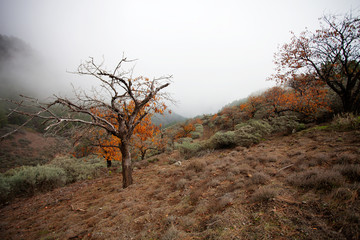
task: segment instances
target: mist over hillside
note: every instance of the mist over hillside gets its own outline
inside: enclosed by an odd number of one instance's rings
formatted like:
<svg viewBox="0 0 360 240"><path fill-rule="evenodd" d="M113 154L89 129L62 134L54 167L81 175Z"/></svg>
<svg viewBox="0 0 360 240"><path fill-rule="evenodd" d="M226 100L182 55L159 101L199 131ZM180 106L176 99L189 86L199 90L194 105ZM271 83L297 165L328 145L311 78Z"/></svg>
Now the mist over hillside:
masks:
<svg viewBox="0 0 360 240"><path fill-rule="evenodd" d="M54 66L43 57L38 51L34 49L23 40L12 36L0 35L0 80L1 86L0 93L0 97L5 98L13 98L21 94L38 98L47 98L53 94L57 94L60 92L67 93L70 86L65 87L63 76L56 71ZM66 73L65 69L62 74Z"/></svg>
<svg viewBox="0 0 360 240"><path fill-rule="evenodd" d="M39 65L40 59L36 55L33 49L29 46L22 40L15 37L11 37L0 35L0 78L1 86L0 93L1 97L11 97L17 95L21 93L26 94L33 94L34 92L29 87L25 87L23 83L27 83L28 86L31 86L31 82L33 82L33 78L38 74L39 69L37 69Z"/></svg>
<svg viewBox="0 0 360 240"><path fill-rule="evenodd" d="M171 114L167 112L166 111L163 115L157 114L155 114L152 118L152 122L156 125L162 125L162 127L167 127L172 125L176 123L186 121L184 120L188 119L176 113L172 112Z"/></svg>

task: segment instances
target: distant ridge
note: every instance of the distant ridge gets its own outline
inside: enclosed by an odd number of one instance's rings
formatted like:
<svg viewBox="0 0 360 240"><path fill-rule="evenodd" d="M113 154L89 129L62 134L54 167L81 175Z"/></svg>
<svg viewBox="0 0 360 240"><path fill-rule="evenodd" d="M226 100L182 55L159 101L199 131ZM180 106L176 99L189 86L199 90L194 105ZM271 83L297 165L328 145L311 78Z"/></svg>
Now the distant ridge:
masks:
<svg viewBox="0 0 360 240"><path fill-rule="evenodd" d="M152 122L156 125L162 125L162 127L167 127L175 124L179 122L182 122L188 119L178 114L173 112L170 114L167 112L166 111L163 115L159 114L155 114L152 118Z"/></svg>

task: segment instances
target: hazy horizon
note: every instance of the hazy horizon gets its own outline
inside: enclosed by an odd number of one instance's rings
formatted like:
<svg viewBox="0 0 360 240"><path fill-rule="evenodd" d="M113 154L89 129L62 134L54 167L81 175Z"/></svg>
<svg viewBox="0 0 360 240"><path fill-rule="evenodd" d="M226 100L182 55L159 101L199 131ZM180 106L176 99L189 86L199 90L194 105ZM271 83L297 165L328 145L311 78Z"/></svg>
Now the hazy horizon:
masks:
<svg viewBox="0 0 360 240"><path fill-rule="evenodd" d="M61 1L47 0L0 0L0 34L19 38L28 44L40 57L40 61L26 65L32 75L16 72L18 69L1 70L0 80L3 87L6 82L7 75L14 73L13 78L18 78L24 88L29 87L46 95L63 94L71 90L71 84L88 88L88 80L67 72L76 70L79 64L91 56L100 62L104 56L106 67L110 69L120 60L123 54L130 59L137 59L134 74L147 76L151 78L166 75L173 75L173 82L167 90L179 104L170 106L175 112L186 117L217 112L223 106L235 100L247 97L252 93L276 85L266 80L274 71L273 56L279 46L290 41L290 30L298 34L306 28L313 30L319 28L319 18L326 14L342 14L352 10L354 14L359 14L360 2L353 0L337 1L333 0L255 1L237 1L233 0L215 1L167 1L163 0L145 1L131 1L125 0L115 1L81 0L75 1L65 0Z"/></svg>

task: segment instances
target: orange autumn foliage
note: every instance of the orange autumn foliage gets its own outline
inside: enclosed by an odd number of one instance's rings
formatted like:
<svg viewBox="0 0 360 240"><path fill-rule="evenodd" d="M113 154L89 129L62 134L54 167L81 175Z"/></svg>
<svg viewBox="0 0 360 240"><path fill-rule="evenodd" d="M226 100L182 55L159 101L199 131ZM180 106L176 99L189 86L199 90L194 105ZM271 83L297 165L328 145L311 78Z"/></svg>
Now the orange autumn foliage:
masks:
<svg viewBox="0 0 360 240"><path fill-rule="evenodd" d="M156 145L154 142L156 137L160 132L159 128L152 123L151 118L155 112L156 113L163 114L167 107L164 103L158 103L155 99L155 101L147 103L145 107L142 111L148 111L151 109L153 113L149 113L144 116L139 124L134 128L133 133L131 140L131 145L134 150L138 153L142 155L144 154L151 144ZM112 160L121 161L122 157L120 149L121 143L121 139L115 136L107 134L102 128L93 134L92 141L95 142L96 147L93 151L107 160ZM92 112L98 116L104 117L118 128L115 114L110 114L110 112L98 109L93 109ZM134 111L135 107L135 102L131 102L123 105L123 111L127 110L127 116L130 116L132 111ZM136 122L139 119L135 119Z"/></svg>
<svg viewBox="0 0 360 240"><path fill-rule="evenodd" d="M264 117L276 116L284 112L290 111L300 113L307 117L316 118L317 113L320 111L331 111L327 99L327 94L328 90L321 84L300 84L296 86L288 86L292 88L285 88L278 86L269 89L259 96L255 96L249 97L248 101L240 106L240 111L245 112L249 118L253 118L256 112L261 110ZM296 83L303 81L305 83L310 76L301 75L295 77Z"/></svg>
<svg viewBox="0 0 360 240"><path fill-rule="evenodd" d="M175 139L177 139L189 137L191 136L191 132L196 130L193 124L191 123L187 123L189 124L183 124L181 125L179 130L178 131L175 136Z"/></svg>
<svg viewBox="0 0 360 240"><path fill-rule="evenodd" d="M253 118L254 116L254 115L259 108L263 102L263 97L261 96L251 96L247 99L249 100L245 103L240 105L240 110L245 112L248 116L249 118Z"/></svg>

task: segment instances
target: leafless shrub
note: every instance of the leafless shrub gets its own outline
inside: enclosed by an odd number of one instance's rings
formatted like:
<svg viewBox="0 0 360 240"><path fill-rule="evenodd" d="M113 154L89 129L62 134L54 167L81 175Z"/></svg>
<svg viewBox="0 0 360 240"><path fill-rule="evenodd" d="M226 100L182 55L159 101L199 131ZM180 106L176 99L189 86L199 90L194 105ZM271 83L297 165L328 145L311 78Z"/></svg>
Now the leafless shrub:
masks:
<svg viewBox="0 0 360 240"><path fill-rule="evenodd" d="M136 168L141 169L147 167L149 164L150 163L146 160L141 160L143 161L134 162L133 164L133 168Z"/></svg>
<svg viewBox="0 0 360 240"><path fill-rule="evenodd" d="M189 170L194 170L195 172L199 172L203 171L206 166L206 163L204 161L200 160L195 160L191 161L189 165L188 165L186 169Z"/></svg>
<svg viewBox="0 0 360 240"><path fill-rule="evenodd" d="M199 202L201 195L202 197L203 189L196 188L198 189L193 189L190 194L189 197L190 204L194 206Z"/></svg>
<svg viewBox="0 0 360 240"><path fill-rule="evenodd" d="M343 178L338 171L328 170L323 171L318 169L312 169L314 170L309 170L302 172L290 175L287 179L288 182L293 185L307 189L309 189L313 188L319 190L330 190L336 187L340 187L343 182Z"/></svg>
<svg viewBox="0 0 360 240"><path fill-rule="evenodd" d="M177 190L184 189L188 181L187 180L182 178L183 179L178 180L175 184L175 187Z"/></svg>
<svg viewBox="0 0 360 240"><path fill-rule="evenodd" d="M197 178L197 175L195 171L191 169L191 170L186 171L185 178L189 180L195 180L193 179Z"/></svg>
<svg viewBox="0 0 360 240"><path fill-rule="evenodd" d="M227 206L231 205L234 199L234 197L232 193L226 193L226 194L219 198L218 198L209 205L209 211L214 212L216 212L224 210Z"/></svg>
<svg viewBox="0 0 360 240"><path fill-rule="evenodd" d="M226 179L231 182L235 181L235 179L236 179L234 174L232 172L228 172L226 175Z"/></svg>
<svg viewBox="0 0 360 240"><path fill-rule="evenodd" d="M267 202L271 200L276 197L279 193L278 189L277 189L272 186L263 186L265 187L261 187L255 191L252 195L250 199L251 202Z"/></svg>
<svg viewBox="0 0 360 240"><path fill-rule="evenodd" d="M226 207L227 206L231 205L234 199L233 195L230 193L228 193L218 199L217 205L219 209L222 209Z"/></svg>
<svg viewBox="0 0 360 240"><path fill-rule="evenodd" d="M239 164L241 165L234 166L234 167L230 169L230 173L231 172L236 175L241 174L246 174L250 173L254 171L253 168L252 168L247 164Z"/></svg>
<svg viewBox="0 0 360 240"><path fill-rule="evenodd" d="M180 224L186 229L194 228L197 224L197 222L196 218L188 216L182 216L180 219Z"/></svg>
<svg viewBox="0 0 360 240"><path fill-rule="evenodd" d="M174 225L171 225L166 232L162 235L161 240L174 240L179 239L182 232L177 229L176 229Z"/></svg>
<svg viewBox="0 0 360 240"><path fill-rule="evenodd" d="M164 225L169 226L173 225L174 224L176 220L176 216L170 215L168 216L164 219L163 220Z"/></svg>
<svg viewBox="0 0 360 240"><path fill-rule="evenodd" d="M260 157L259 156L258 161L263 164L269 162L275 162L277 161L277 157L273 155L265 155Z"/></svg>
<svg viewBox="0 0 360 240"><path fill-rule="evenodd" d="M343 152L337 156L337 159L336 163L339 164L349 164L360 163L360 157L357 155L351 153L345 152Z"/></svg>
<svg viewBox="0 0 360 240"><path fill-rule="evenodd" d="M352 189L341 187L339 188L334 190L331 195L332 199L341 201L345 201L350 200L353 196L354 192L350 190Z"/></svg>
<svg viewBox="0 0 360 240"><path fill-rule="evenodd" d="M336 114L332 122L332 125L338 129L343 130L355 130L360 128L360 117L356 117L354 114L350 113L345 113L341 114Z"/></svg>
<svg viewBox="0 0 360 240"><path fill-rule="evenodd" d="M270 176L265 173L261 172L257 172L255 173L254 173L250 179L250 182L253 184L265 184L269 182L270 180Z"/></svg>
<svg viewBox="0 0 360 240"><path fill-rule="evenodd" d="M217 214L213 215L210 219L205 222L204 223L204 228L209 229L216 229L220 228L224 226L224 217L221 215L220 215Z"/></svg>
<svg viewBox="0 0 360 240"><path fill-rule="evenodd" d="M214 179L213 179L209 182L207 184L208 187L217 187L220 183L220 181L216 178Z"/></svg>
<svg viewBox="0 0 360 240"><path fill-rule="evenodd" d="M314 155L310 156L309 155L309 159L311 159L309 163L310 166L322 165L322 164L327 162L329 160L330 156L328 154L319 152L320 153L315 153Z"/></svg>
<svg viewBox="0 0 360 240"><path fill-rule="evenodd" d="M241 188L243 188L245 186L245 182L244 179L237 179L235 182L229 185L228 186L226 190L226 192L230 192L229 193Z"/></svg>
<svg viewBox="0 0 360 240"><path fill-rule="evenodd" d="M360 165L358 164L347 164L343 165L336 165L334 166L334 170L339 171L343 176L347 178L351 181L355 181L360 182Z"/></svg>

